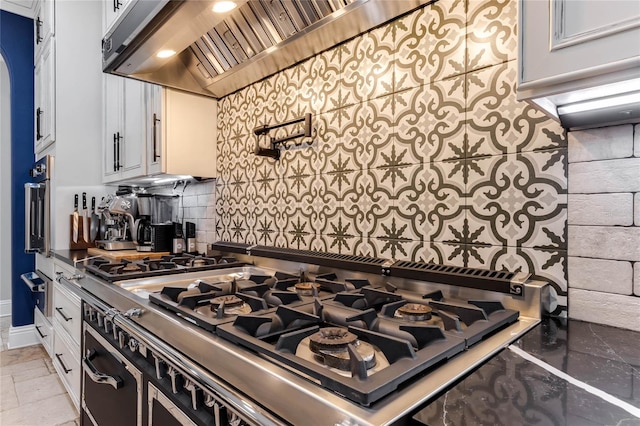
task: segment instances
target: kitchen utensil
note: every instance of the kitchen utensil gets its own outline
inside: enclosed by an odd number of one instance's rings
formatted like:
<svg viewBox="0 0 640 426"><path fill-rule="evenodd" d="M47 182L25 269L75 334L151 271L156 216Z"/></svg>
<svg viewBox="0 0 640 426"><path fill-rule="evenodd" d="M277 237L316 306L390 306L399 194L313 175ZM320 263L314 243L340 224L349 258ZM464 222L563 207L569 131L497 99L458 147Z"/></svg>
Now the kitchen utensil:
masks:
<svg viewBox="0 0 640 426"><path fill-rule="evenodd" d="M89 223L87 203L87 193L83 191L82 196L82 212L83 218L82 216L83 224L83 239L85 242L89 242Z"/></svg>
<svg viewBox="0 0 640 426"><path fill-rule="evenodd" d="M78 208L78 194L74 194L74 209L73 213L72 230L72 238L74 243L78 243L78 223L79 219Z"/></svg>
<svg viewBox="0 0 640 426"><path fill-rule="evenodd" d="M96 213L96 200L95 196L91 198L90 233L90 239L92 242L96 240L99 231L100 225L100 221L99 217Z"/></svg>
<svg viewBox="0 0 640 426"><path fill-rule="evenodd" d="M191 222L185 222L186 234L185 236L186 240L186 251L189 253L196 253L196 228L195 223Z"/></svg>

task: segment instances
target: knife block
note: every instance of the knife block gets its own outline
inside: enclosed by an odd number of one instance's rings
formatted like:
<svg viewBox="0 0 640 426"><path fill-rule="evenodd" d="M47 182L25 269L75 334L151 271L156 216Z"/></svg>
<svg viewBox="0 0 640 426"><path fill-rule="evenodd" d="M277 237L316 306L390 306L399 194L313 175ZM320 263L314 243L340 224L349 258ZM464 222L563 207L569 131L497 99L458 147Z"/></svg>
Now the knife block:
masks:
<svg viewBox="0 0 640 426"><path fill-rule="evenodd" d="M78 238L77 242L73 242L73 223L74 217L72 213L70 216L70 228L69 239L70 243L69 246L70 250L85 249L91 247L95 247L94 243L90 241L85 241L83 238L83 217L81 216L78 217ZM87 218L87 223L90 230L91 222L91 218Z"/></svg>

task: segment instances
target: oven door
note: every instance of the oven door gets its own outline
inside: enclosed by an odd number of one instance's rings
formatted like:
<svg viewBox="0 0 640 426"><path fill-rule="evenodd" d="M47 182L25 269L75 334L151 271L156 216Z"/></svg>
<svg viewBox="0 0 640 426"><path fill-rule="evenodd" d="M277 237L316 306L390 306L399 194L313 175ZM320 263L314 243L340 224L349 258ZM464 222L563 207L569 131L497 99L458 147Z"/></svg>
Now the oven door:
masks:
<svg viewBox="0 0 640 426"><path fill-rule="evenodd" d="M160 390L150 382L148 382L148 426L195 426L196 424L174 403Z"/></svg>
<svg viewBox="0 0 640 426"><path fill-rule="evenodd" d="M133 425L142 426L142 412L143 382L142 373L96 331L85 323L82 367L83 371L82 382L82 398L83 420L88 418L94 425Z"/></svg>
<svg viewBox="0 0 640 426"><path fill-rule="evenodd" d="M44 181L40 183L25 183L25 252L39 252L48 256L50 248L50 208L48 196L48 181Z"/></svg>
<svg viewBox="0 0 640 426"><path fill-rule="evenodd" d="M29 272L21 275L21 279L29 288L32 293L34 301L36 306L51 323L52 309L52 280L40 271L39 270L35 272Z"/></svg>

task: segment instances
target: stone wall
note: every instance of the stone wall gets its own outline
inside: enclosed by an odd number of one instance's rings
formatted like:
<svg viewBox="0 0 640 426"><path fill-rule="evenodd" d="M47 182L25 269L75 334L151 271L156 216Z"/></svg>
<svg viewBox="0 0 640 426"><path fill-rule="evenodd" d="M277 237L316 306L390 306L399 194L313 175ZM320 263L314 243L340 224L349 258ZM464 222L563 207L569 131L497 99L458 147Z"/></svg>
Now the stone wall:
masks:
<svg viewBox="0 0 640 426"><path fill-rule="evenodd" d="M569 133L568 218L568 253L569 317L640 331L640 125L622 125L618 126Z"/></svg>

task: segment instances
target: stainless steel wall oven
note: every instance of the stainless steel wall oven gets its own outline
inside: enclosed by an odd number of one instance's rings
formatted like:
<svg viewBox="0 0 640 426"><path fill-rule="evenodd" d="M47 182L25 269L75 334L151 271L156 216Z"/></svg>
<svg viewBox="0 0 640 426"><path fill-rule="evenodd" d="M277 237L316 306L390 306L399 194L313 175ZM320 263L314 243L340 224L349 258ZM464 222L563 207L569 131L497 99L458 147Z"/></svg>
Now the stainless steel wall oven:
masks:
<svg viewBox="0 0 640 426"><path fill-rule="evenodd" d="M46 256L49 256L51 245L51 180L54 157L47 155L33 165L29 172L34 181L25 183L25 252L39 252Z"/></svg>

